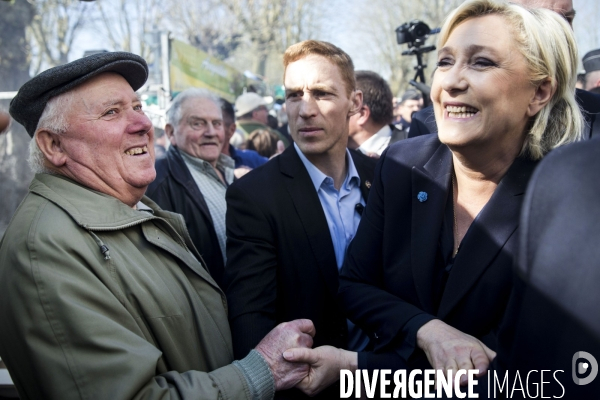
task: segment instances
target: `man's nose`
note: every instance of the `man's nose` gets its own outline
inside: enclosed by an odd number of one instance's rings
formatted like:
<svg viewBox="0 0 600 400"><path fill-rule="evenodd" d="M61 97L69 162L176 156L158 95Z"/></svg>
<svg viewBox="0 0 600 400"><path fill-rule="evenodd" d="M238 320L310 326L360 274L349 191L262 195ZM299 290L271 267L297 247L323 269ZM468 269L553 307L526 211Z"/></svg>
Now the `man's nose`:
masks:
<svg viewBox="0 0 600 400"><path fill-rule="evenodd" d="M208 123L207 125L206 123L206 128L203 134L206 137L211 137L216 136L217 132L217 128L214 125L210 123Z"/></svg>
<svg viewBox="0 0 600 400"><path fill-rule="evenodd" d="M132 110L129 112L128 119L129 119L128 132L134 134L144 134L148 132L152 127L152 123L146 114L142 112Z"/></svg>
<svg viewBox="0 0 600 400"><path fill-rule="evenodd" d="M301 100L300 105L300 111L299 113L300 117L307 119L316 116L318 108L316 101L314 97L308 93L304 93Z"/></svg>

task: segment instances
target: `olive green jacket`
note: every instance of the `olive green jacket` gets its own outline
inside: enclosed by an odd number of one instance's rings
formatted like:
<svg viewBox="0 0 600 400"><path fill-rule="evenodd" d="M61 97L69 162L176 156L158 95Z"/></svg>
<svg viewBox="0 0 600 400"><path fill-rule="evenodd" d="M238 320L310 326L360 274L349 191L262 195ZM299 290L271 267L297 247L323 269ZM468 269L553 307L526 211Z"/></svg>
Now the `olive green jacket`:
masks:
<svg viewBox="0 0 600 400"><path fill-rule="evenodd" d="M0 244L0 353L23 399L252 399L252 392L243 368L232 364L233 355L225 296L209 275L191 241L181 215L163 211L146 196L141 200L155 212L135 210L114 198L91 190L62 177L40 174L31 182L30 191L15 214Z"/></svg>

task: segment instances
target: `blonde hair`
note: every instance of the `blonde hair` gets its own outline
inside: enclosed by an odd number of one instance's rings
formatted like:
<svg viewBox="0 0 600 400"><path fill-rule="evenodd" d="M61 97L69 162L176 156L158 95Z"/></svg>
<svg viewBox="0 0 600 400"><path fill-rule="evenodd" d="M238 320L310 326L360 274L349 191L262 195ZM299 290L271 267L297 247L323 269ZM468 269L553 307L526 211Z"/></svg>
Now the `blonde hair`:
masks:
<svg viewBox="0 0 600 400"><path fill-rule="evenodd" d="M531 8L494 0L471 0L462 4L448 16L441 30L437 48L443 47L453 30L461 23L468 19L490 15L498 15L504 18L511 30L519 51L526 60L530 82L536 87L548 78L554 90L551 100L529 121L526 138L521 153L535 160L540 159L552 149L581 139L584 122L583 116L575 97L575 86L577 78L578 52L574 34L569 24L555 12L542 8Z"/></svg>
<svg viewBox="0 0 600 400"><path fill-rule="evenodd" d="M334 64L339 68L341 77L346 86L346 90L348 97L354 89L355 90L356 85L353 61L349 55L336 46L328 42L312 40L308 40L294 44L285 51L283 58L284 70L284 82L285 80L285 71L289 64L310 55L318 55L325 58Z"/></svg>

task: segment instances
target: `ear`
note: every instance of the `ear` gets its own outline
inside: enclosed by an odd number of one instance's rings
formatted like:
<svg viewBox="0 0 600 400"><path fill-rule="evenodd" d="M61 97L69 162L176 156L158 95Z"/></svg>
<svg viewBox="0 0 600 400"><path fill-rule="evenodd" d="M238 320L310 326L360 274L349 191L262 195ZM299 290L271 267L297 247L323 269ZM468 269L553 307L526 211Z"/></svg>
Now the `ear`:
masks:
<svg viewBox="0 0 600 400"><path fill-rule="evenodd" d="M356 89L351 93L350 97L351 103L352 101L352 106L349 112L348 117L349 117L359 112L361 109L363 101L363 94L361 90L357 89Z"/></svg>
<svg viewBox="0 0 600 400"><path fill-rule="evenodd" d="M539 84L536 89L534 95L531 100L528 107L527 112L529 117L535 116L543 107L547 105L556 91L556 87L552 84L552 80L549 78L547 78Z"/></svg>
<svg viewBox="0 0 600 400"><path fill-rule="evenodd" d="M237 127L236 123L235 122L233 123L229 126L230 133L229 131L229 137L231 138L235 132Z"/></svg>
<svg viewBox="0 0 600 400"><path fill-rule="evenodd" d="M42 129L35 134L34 138L41 152L43 153L47 163L56 168L60 168L66 164L68 157L61 145L61 135Z"/></svg>
<svg viewBox="0 0 600 400"><path fill-rule="evenodd" d="M164 129L165 131L166 136L168 137L171 144L172 145L176 147L174 136L174 127L170 124L166 124Z"/></svg>
<svg viewBox="0 0 600 400"><path fill-rule="evenodd" d="M364 126L368 121L370 117L370 110L369 106L365 105L362 105L358 113L358 115L357 124L360 126Z"/></svg>
<svg viewBox="0 0 600 400"><path fill-rule="evenodd" d="M226 127L226 126L223 122L224 130L224 141L228 143L234 133L236 128L236 124L234 123L233 123Z"/></svg>

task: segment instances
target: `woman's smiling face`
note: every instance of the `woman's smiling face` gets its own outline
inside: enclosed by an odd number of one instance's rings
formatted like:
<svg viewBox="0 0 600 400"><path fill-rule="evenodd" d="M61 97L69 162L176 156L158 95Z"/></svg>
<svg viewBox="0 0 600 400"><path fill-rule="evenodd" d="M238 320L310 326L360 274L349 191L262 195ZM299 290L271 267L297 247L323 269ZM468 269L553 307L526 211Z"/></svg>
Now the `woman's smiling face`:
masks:
<svg viewBox="0 0 600 400"><path fill-rule="evenodd" d="M507 21L501 15L488 15L467 19L456 26L438 53L438 67L434 76L431 93L440 140L452 148L468 146L508 146L508 148L521 147L524 139L524 132L529 118L538 111L530 106L536 92L536 87L530 82L526 60L519 50Z"/></svg>

